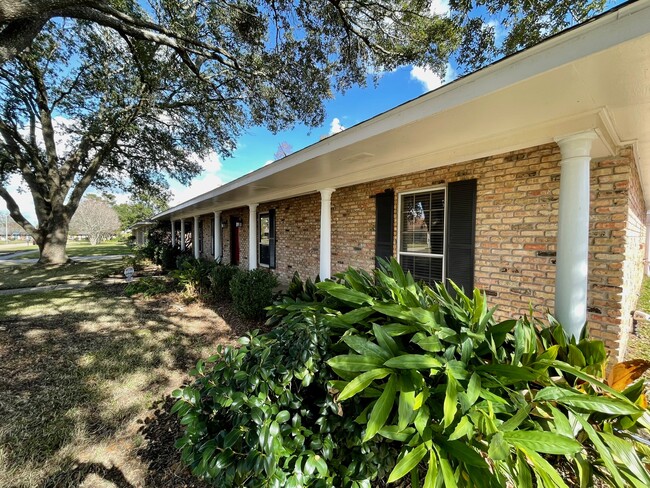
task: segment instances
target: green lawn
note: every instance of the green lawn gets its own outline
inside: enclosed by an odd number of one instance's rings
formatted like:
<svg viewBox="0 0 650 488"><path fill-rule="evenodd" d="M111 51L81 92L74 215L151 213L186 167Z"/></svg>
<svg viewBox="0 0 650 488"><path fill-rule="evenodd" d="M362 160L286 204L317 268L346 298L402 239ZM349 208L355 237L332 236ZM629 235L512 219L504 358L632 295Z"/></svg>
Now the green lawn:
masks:
<svg viewBox="0 0 650 488"><path fill-rule="evenodd" d="M186 372L200 358L213 354L217 344L233 344L236 337L246 332L237 323L224 320L217 312L198 303L186 304L178 300L176 294L164 295L155 299L128 298L123 294L124 284L83 289L1 297L0 306L0 380L0 487L69 487L203 486L188 475L179 463L179 455L173 445L178 426L176 419L168 413L171 403L159 404L173 390L188 380Z"/></svg>
<svg viewBox="0 0 650 488"><path fill-rule="evenodd" d="M639 320L637 326L638 336L632 335L629 340L627 355L627 359L650 359L650 322ZM650 278L645 278L643 283L639 300L637 306L637 310L643 311L650 314ZM650 377L650 372L645 375Z"/></svg>
<svg viewBox="0 0 650 488"><path fill-rule="evenodd" d="M131 254L135 251L122 243L114 241L108 241L92 247L87 241L69 241L66 248L69 257L73 258L77 257L88 256L125 255ZM6 248L14 245L5 246L0 244L0 254L9 251L13 252L22 251L34 251L17 257L14 259L27 259L38 258L39 254L35 245L30 246L23 244L17 245L5 251Z"/></svg>
<svg viewBox="0 0 650 488"><path fill-rule="evenodd" d="M0 289L11 289L33 287L66 283L77 283L104 277L121 272L124 268L124 263L119 260L84 262L76 262L59 266L41 266L33 264L9 265L0 261Z"/></svg>

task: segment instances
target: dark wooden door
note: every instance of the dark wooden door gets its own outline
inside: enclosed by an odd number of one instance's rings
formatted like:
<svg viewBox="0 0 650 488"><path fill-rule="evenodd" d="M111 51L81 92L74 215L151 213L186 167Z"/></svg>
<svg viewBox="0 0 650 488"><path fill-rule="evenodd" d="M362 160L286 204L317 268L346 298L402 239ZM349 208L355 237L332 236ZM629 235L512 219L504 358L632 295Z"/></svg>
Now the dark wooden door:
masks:
<svg viewBox="0 0 650 488"><path fill-rule="evenodd" d="M376 208L375 239L375 254L376 258L390 259L393 255L394 208L394 192L390 190L375 196Z"/></svg>

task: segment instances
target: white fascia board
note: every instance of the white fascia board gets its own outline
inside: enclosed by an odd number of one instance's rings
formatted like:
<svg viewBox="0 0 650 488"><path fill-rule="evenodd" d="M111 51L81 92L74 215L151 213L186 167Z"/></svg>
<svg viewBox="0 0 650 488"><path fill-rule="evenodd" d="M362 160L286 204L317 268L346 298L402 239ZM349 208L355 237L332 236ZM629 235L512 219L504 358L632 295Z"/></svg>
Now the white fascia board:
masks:
<svg viewBox="0 0 650 488"><path fill-rule="evenodd" d="M192 207L268 177L307 162L313 159L381 134L410 124L485 96L580 59L650 33L650 0L641 0L611 11L548 39L537 45L515 54L394 108L311 145L269 165L263 167L156 215L154 219L169 218L175 214L179 217L190 215Z"/></svg>

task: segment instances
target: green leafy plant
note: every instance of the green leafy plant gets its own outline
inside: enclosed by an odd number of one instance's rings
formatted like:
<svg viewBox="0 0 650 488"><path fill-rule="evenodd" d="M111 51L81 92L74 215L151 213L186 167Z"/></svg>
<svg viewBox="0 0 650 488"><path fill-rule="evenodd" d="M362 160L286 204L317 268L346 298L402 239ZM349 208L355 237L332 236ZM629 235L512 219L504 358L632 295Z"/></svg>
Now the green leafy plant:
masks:
<svg viewBox="0 0 650 488"><path fill-rule="evenodd" d="M230 282L235 275L241 271L237 266L217 264L212 270L209 276L210 286L210 290L213 296L218 299L224 298L230 300L232 297L230 291Z"/></svg>
<svg viewBox="0 0 650 488"><path fill-rule="evenodd" d="M411 487L592 486L597 478L613 486L649 486L643 458L647 453L632 437L638 428L649 426L641 375L650 362L617 365L606 382L602 377L608 357L601 341L567 339L560 324L549 316L545 324L529 316L496 323L483 295L476 289L470 297L454 286L452 295L442 284L432 288L418 283L393 260L372 274L351 269L331 280L314 284L302 283L296 276L287 293L269 309L272 333L244 338L242 350L226 349L195 368L196 384L174 393L180 399L175 408L187 430L178 444L192 471L219 486L370 486L375 483L400 482L409 475Z"/></svg>
<svg viewBox="0 0 650 488"><path fill-rule="evenodd" d="M177 281L184 294L191 297L195 297L207 293L210 288L210 277L213 270L217 265L214 261L210 261L201 259L196 259L192 257L185 257L179 260L178 269L171 272L171 276Z"/></svg>
<svg viewBox="0 0 650 488"><path fill-rule="evenodd" d="M272 304L273 298L273 290L278 284L277 277L270 272L264 269L255 269L234 274L230 281L230 291L233 301L233 305L236 311L244 317L251 319L263 319L266 314L266 308Z"/></svg>

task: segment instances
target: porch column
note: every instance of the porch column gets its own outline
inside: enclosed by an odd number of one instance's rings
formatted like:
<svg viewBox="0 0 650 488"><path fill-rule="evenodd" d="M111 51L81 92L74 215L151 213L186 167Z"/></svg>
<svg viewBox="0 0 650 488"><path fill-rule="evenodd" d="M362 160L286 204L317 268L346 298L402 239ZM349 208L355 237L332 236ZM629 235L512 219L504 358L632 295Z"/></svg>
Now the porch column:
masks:
<svg viewBox="0 0 650 488"><path fill-rule="evenodd" d="M171 243L172 247L175 247L176 243L176 235L175 222L172 218L171 223Z"/></svg>
<svg viewBox="0 0 650 488"><path fill-rule="evenodd" d="M214 257L217 261L222 255L222 239L221 216L221 211L214 211L214 234L213 238L214 242Z"/></svg>
<svg viewBox="0 0 650 488"><path fill-rule="evenodd" d="M253 270L257 268L257 214L256 210L259 204L255 203L253 204L249 204L249 270Z"/></svg>
<svg viewBox="0 0 650 488"><path fill-rule="evenodd" d="M180 219L180 247L181 251L184 251L186 246L185 245L185 223L184 219Z"/></svg>
<svg viewBox="0 0 650 488"><path fill-rule="evenodd" d="M556 318L563 326L568 336L578 337L586 321L587 311L587 292L590 200L590 156L592 141L598 137L592 130L555 140L561 149L561 163L556 270L555 305Z"/></svg>
<svg viewBox="0 0 650 488"><path fill-rule="evenodd" d="M319 274L321 281L330 278L331 274L331 196L335 189L330 188L320 189L321 199L320 226L320 267Z"/></svg>
<svg viewBox="0 0 650 488"><path fill-rule="evenodd" d="M199 251L199 217L198 215L194 217L194 226L192 234L192 244L194 257L198 260L200 256Z"/></svg>

